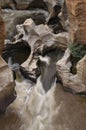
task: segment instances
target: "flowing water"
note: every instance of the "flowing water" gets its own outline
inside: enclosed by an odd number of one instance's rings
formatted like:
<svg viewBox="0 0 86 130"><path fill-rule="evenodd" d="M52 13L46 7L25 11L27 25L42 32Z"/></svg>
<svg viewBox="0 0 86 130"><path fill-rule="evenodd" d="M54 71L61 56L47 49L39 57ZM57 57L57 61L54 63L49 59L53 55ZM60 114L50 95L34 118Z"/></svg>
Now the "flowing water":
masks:
<svg viewBox="0 0 86 130"><path fill-rule="evenodd" d="M72 95L71 93L67 92L65 92L60 84L56 84L54 83L52 88L46 93L44 91L42 87L42 85L39 78L36 85L29 83L26 81L25 81L21 83L16 82L17 99L11 104L7 111L5 115L1 115L0 118L0 130L86 130L86 97L82 97L77 95Z"/></svg>

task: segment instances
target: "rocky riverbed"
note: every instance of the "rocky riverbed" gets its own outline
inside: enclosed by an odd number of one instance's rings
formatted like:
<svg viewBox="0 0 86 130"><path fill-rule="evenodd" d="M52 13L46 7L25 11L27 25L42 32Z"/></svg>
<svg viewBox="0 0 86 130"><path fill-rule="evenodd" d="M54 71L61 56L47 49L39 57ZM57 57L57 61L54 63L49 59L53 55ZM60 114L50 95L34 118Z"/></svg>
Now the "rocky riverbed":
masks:
<svg viewBox="0 0 86 130"><path fill-rule="evenodd" d="M0 2L1 9L0 10L0 29L1 33L0 38L0 97L0 130L63 130L86 130L86 72L86 54L85 37L82 35L84 31L85 25L83 21L85 20L84 15L86 11L82 8L85 4L84 0L82 0L81 5L79 1L76 1L73 3L68 0L43 0L39 1L39 0L28 0L22 1L20 0L6 1L5 0ZM79 29L83 30L80 35ZM77 12L78 8L80 9L80 13ZM78 20L76 23L76 19Z"/></svg>

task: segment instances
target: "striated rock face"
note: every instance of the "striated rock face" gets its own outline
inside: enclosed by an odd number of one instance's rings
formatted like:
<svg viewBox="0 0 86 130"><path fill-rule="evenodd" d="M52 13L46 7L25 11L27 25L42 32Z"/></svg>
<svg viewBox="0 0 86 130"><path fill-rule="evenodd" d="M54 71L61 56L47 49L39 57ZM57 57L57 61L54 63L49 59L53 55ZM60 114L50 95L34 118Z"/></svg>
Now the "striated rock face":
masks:
<svg viewBox="0 0 86 130"><path fill-rule="evenodd" d="M72 42L77 43L86 44L86 38L85 34L86 30L86 16L85 18L86 14L86 10L85 5L86 7L86 1L84 0L80 1L82 0L73 0L75 1L70 0L66 0L67 7L68 9L69 17L70 27L69 31L71 35L71 38Z"/></svg>
<svg viewBox="0 0 86 130"><path fill-rule="evenodd" d="M8 66L2 58L0 56L0 113L3 112L5 112L6 108L13 102L16 97L15 92L15 86L14 88L15 85L13 79L12 72L8 67Z"/></svg>
<svg viewBox="0 0 86 130"><path fill-rule="evenodd" d="M3 20L1 16L0 17L0 54L1 54L4 46L4 42L6 34L5 31L5 25Z"/></svg>

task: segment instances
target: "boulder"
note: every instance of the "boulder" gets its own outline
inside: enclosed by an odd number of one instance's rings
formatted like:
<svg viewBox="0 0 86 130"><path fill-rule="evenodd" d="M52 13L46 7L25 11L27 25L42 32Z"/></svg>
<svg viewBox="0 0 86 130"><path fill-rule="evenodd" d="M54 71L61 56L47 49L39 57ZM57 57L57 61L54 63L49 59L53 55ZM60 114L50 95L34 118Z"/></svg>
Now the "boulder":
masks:
<svg viewBox="0 0 86 130"><path fill-rule="evenodd" d="M56 63L58 75L61 77L64 89L70 91L74 93L80 93L85 94L86 92L86 78L85 74L86 64L86 56L85 56L78 62L76 67L77 69L77 74L73 75L74 74L70 73L70 69L72 65L69 59L70 59L70 56L71 54L69 49L68 48L65 52L65 53L62 59L60 60Z"/></svg>
<svg viewBox="0 0 86 130"><path fill-rule="evenodd" d="M86 38L85 34L86 30L86 16L85 18L86 12L86 7L85 9L86 1L84 0L81 1L81 0L70 1L72 0L66 0L66 4L68 9L68 13L70 26L69 30L71 37L71 41L74 43L86 44Z"/></svg>
<svg viewBox="0 0 86 130"><path fill-rule="evenodd" d="M13 102L16 97L15 88L15 84L13 78L12 72L8 67L8 66L2 58L0 56L0 113L5 112L6 108Z"/></svg>

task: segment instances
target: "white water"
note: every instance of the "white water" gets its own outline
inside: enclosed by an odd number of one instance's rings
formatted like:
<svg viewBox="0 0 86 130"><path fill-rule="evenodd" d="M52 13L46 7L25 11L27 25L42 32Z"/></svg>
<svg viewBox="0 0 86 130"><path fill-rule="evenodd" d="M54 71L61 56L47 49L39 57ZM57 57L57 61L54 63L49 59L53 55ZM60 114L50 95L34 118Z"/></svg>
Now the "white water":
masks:
<svg viewBox="0 0 86 130"><path fill-rule="evenodd" d="M58 84L56 85L54 84L50 90L45 94L43 89L42 88L41 84L38 79L37 85L35 86L25 81L21 83L16 82L16 85L17 97L14 103L12 103L8 109L8 110L5 116L0 117L0 130L86 130L86 98L84 97L75 96L69 93L63 91L62 87ZM21 121L22 119L22 123Z"/></svg>
<svg viewBox="0 0 86 130"><path fill-rule="evenodd" d="M54 98L54 90L56 85L54 84L52 88L46 93L44 91L42 87L42 85L40 81L40 78L39 78L36 85L32 87L28 86L31 84L25 84L25 82L24 82L20 85L18 82L16 86L17 95L18 95L16 100L15 101L12 105L13 109L15 108L16 110L16 112L20 113L21 118L24 123L21 127L20 130L54 130L53 126L52 125L53 117L58 113L60 106L56 107L55 101Z"/></svg>

